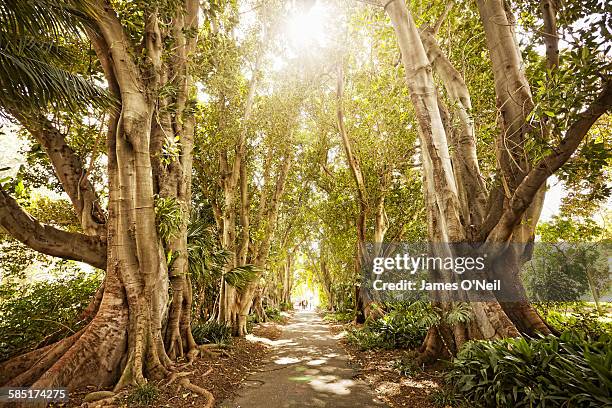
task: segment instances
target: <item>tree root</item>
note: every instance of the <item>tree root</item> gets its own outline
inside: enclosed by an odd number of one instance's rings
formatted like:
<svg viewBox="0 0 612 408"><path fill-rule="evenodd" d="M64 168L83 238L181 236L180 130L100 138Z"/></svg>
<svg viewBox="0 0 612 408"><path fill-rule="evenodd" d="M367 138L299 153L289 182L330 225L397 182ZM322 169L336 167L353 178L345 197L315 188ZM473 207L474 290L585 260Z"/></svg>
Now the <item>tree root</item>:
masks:
<svg viewBox="0 0 612 408"><path fill-rule="evenodd" d="M189 364L190 366L200 353L200 350L197 348L193 348L187 353L187 356L188 366Z"/></svg>
<svg viewBox="0 0 612 408"><path fill-rule="evenodd" d="M171 374L169 379L165 386L166 387L170 385L175 381L180 378L188 376L194 373L192 372L176 372Z"/></svg>
<svg viewBox="0 0 612 408"><path fill-rule="evenodd" d="M225 355L223 356L228 356L228 354L224 349L223 351L222 346L221 346L217 344L204 344L206 345L202 345L198 346L198 353L202 355L206 355L208 357L212 358L216 357L220 354Z"/></svg>
<svg viewBox="0 0 612 408"><path fill-rule="evenodd" d="M214 404L215 400L213 394L209 391L205 389L191 383L188 378L182 378L179 382L180 385L189 390L197 394L199 394L207 398L207 403L201 407L203 408L212 408Z"/></svg>
<svg viewBox="0 0 612 408"><path fill-rule="evenodd" d="M127 394L127 391L122 391L124 392L116 393L111 396L94 401L90 402L86 402L81 405L81 407L86 408L99 408L114 407L116 402L117 401L122 398Z"/></svg>

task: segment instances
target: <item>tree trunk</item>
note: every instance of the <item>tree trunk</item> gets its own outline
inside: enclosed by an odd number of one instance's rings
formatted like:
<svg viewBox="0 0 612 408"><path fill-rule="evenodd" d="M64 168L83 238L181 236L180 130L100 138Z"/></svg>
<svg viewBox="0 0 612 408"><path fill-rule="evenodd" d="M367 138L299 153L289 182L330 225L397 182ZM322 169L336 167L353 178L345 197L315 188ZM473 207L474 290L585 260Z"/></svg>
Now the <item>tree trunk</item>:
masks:
<svg viewBox="0 0 612 408"><path fill-rule="evenodd" d="M473 128L469 115L470 101L465 84L459 73L441 51L433 37L435 30L419 32L410 13L403 1L393 1L386 4L386 10L390 17L398 40L406 73L406 79L419 127L423 157L425 200L427 209L429 241L433 243L434 257L460 256L452 244L476 238L479 234L474 232L484 222L485 192L476 157ZM520 334L549 333L548 328L527 301L505 302L492 300L487 302L471 302L472 323L450 326L444 323L430 329L421 350L420 362L433 359L445 354L454 354L467 339L493 339L516 336ZM492 52L494 67L498 58L506 62L508 53L514 56L510 63L495 71L498 105L508 101L508 78L513 78L520 88L518 95L523 98L520 110L504 106L503 137L511 137L519 143L522 138L522 124L527 114L524 109L530 109L531 97L529 87L520 71L520 55L517 51L513 28L509 21L505 24L489 21L493 16L507 18L506 12L497 1L478 2ZM496 265L487 271L489 280L500 273L518 299L526 299L519 275L523 253L505 255L506 265ZM434 66L455 105L460 125L454 138L450 126L446 126L441 115L444 111L437 97L431 64ZM524 162L511 162L503 151L499 156L504 176L512 189L517 187L524 176L516 176L516 165L523 171L529 170ZM438 294L431 299L445 314L454 307L450 299ZM432 271L439 278L455 280L452 271ZM514 237L528 239L526 232L517 230ZM449 144L455 144L454 156L449 155ZM537 216L539 206L535 204L534 211ZM510 230L505 240L513 236ZM504 51L503 46L512 47Z"/></svg>
<svg viewBox="0 0 612 408"><path fill-rule="evenodd" d="M187 272L186 218L174 236L163 242L157 231L154 195L171 198L177 202L184 215L188 214L191 195L191 167L193 140L193 116L189 112L189 95L192 91L188 56L195 48L197 36L185 36L186 31L198 29L199 2L191 0L176 4L170 27L174 41L173 52L166 63L162 56L165 51L159 26L161 18L156 9L148 9L144 16L147 61L140 66L132 57L132 44L109 2L98 0L96 17L88 33L105 73L109 90L117 98L118 106L111 113L107 131L108 185L108 218L105 231L106 255L104 264L88 255L87 262L107 270L103 286L86 312L93 317L87 326L77 333L56 343L0 364L0 383L7 386L32 386L38 388L66 387L72 389L86 385L118 389L168 375L172 367L172 359L196 348L190 331L191 286ZM86 213L97 205L91 184L79 180L76 187L73 176L65 174L59 179L70 194L77 212ZM180 141L180 154L169 164L160 166L158 153L160 129L169 132ZM53 159L55 166L73 169L79 166L67 150ZM177 88L172 102L157 96L159 88L170 81ZM42 227L41 237L54 233L63 241L76 238ZM157 110L170 102L176 109L172 114ZM170 266L166 263L169 249L178 255ZM48 142L49 155L55 154L56 137ZM92 235L101 229L84 220L90 227ZM58 256L71 255L67 249L60 247ZM173 299L170 304L169 288L172 284Z"/></svg>

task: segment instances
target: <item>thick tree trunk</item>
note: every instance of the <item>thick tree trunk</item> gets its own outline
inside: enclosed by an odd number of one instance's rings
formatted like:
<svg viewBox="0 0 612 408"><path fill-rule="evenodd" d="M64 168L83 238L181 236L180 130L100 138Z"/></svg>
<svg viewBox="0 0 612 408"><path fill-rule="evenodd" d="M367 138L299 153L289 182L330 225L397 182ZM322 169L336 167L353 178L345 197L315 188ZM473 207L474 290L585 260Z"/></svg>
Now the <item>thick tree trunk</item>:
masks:
<svg viewBox="0 0 612 408"><path fill-rule="evenodd" d="M194 50L197 36L185 36L188 30L197 28L199 2L190 0L178 5L172 22L173 50L171 67L164 65L162 55L164 51L157 10L149 11L145 18L147 67L140 66L132 59L131 46L118 17L108 2L99 0L94 29L88 32L105 73L110 92L119 100L117 110L111 112L107 133L108 181L108 220L103 238L84 247L82 259L107 271L102 288L84 314L93 317L87 326L72 336L57 343L5 362L0 367L0 383L12 386L32 386L40 388L66 387L72 389L85 385L104 387L114 386L115 390L167 375L172 368L170 355L175 358L195 349L195 343L190 331L191 289L187 268L186 219L174 237L165 243L157 234L154 194L177 200L184 214L188 214L191 195L191 169L194 118L189 114L189 96L192 85L188 64L188 54ZM60 245L56 255L76 259L72 254L80 248L61 247L81 236L47 228L30 219L30 226L41 236L31 243L43 246L45 240L56 237ZM75 207L85 213L91 211L93 196L91 185L80 180L76 187L72 175L59 178L71 194ZM158 162L159 130L170 131L180 139L180 156L165 168ZM171 115L157 110L169 101L157 97L157 89L171 78L177 90L173 102L176 111ZM48 139L50 156L57 153L56 162L73 170L78 165L66 150L61 154L53 149L59 138ZM106 248L106 255L98 259L88 253L96 248ZM168 271L167 258L168 249L178 255ZM172 304L169 297L171 283L173 291Z"/></svg>
<svg viewBox="0 0 612 408"><path fill-rule="evenodd" d="M128 116L141 123L119 121L117 129L109 140L109 187L108 263L102 300L94 318L80 333L47 348L32 352L42 358L27 361L9 376L7 385L13 386L56 387L63 386L71 389L87 384L92 384L103 387L116 384L117 389L129 384L144 383L146 377L158 377L166 374L170 361L166 355L161 339L162 321L166 311L168 282L167 271L162 266L164 258L155 227L155 215L153 209L153 191L148 150L142 129L150 129L146 122L151 119L144 111L144 115L131 111ZM3 364L2 372L15 366L12 359Z"/></svg>
<svg viewBox="0 0 612 408"><path fill-rule="evenodd" d="M286 261L283 264L283 270L282 268L283 278L282 291L281 302L287 304L291 304L291 293L293 281L292 273L293 259L292 254L288 254Z"/></svg>

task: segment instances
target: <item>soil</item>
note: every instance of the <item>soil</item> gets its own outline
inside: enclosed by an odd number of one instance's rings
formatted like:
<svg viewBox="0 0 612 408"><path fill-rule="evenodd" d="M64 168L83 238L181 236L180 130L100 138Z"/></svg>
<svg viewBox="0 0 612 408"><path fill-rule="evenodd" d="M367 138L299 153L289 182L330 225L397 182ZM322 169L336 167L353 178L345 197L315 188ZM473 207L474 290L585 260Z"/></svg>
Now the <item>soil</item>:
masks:
<svg viewBox="0 0 612 408"><path fill-rule="evenodd" d="M359 377L369 384L379 398L387 403L390 408L403 407L438 408L447 406L434 402L434 396L444 391L443 384L443 364L434 366L418 368L409 376L403 376L394 367L394 363L399 360L409 360L410 350L361 350L356 346L349 343L343 335L339 342L349 355L352 363L360 368ZM330 324L330 329L340 336L351 324L347 325L337 324Z"/></svg>
<svg viewBox="0 0 612 408"><path fill-rule="evenodd" d="M256 342L243 338L234 338L231 345L220 352L196 359L191 366L184 367L179 371L192 373L187 377L193 385L194 384L207 390L213 394L216 407L222 401L232 397L244 379L259 369L270 352L270 348L261 342ZM121 407L170 407L174 408L191 407L201 407L205 402L205 397L185 389L176 380L173 384L167 385L169 379L153 382L158 394L153 402L148 404L141 404L128 400L129 389L124 397L115 402L114 406ZM254 334L259 337L263 337L273 340L279 336L282 331L277 323L271 322L258 325L253 328ZM81 389L70 394L70 402L66 404L53 404L54 407L80 407L83 403L83 398L89 393L98 390L94 389Z"/></svg>

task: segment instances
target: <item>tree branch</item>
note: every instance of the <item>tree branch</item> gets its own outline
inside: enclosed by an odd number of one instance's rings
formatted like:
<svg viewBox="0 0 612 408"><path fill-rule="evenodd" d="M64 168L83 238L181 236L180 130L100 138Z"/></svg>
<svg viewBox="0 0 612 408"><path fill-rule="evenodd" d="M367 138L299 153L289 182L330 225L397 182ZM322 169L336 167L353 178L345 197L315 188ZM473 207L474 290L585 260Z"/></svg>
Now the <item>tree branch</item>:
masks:
<svg viewBox="0 0 612 408"><path fill-rule="evenodd" d="M543 41L546 46L547 66L548 68L552 69L557 67L559 63L559 39L557 29L557 8L554 0L541 0L541 6L542 16L544 23Z"/></svg>
<svg viewBox="0 0 612 408"><path fill-rule="evenodd" d="M97 193L88 178L86 172L80 159L66 141L65 136L43 115L33 118L27 117L20 112L12 111L11 113L36 139L44 149L64 190L69 197L76 212L84 232L88 235L106 236L105 215L100 205Z"/></svg>
<svg viewBox="0 0 612 408"><path fill-rule="evenodd" d="M11 236L33 249L44 254L72 260L84 262L101 269L106 269L106 243L97 237L61 230L49 225L42 224L24 211L14 199L6 192L0 188L0 226L6 229Z"/></svg>
<svg viewBox="0 0 612 408"><path fill-rule="evenodd" d="M486 43L490 55L493 71L495 84L496 104L499 111L501 131L496 141L497 156L506 183L512 191L519 185L529 170L529 166L524 150L524 142L530 135L531 128L528 124L527 117L534 107L530 87L524 71L522 58L516 38L514 15L505 7L506 2L502 0L477 0L480 16L485 32Z"/></svg>
<svg viewBox="0 0 612 408"><path fill-rule="evenodd" d="M509 238L513 228L518 224L539 190L550 176L565 164L577 149L582 141L597 119L607 112L612 108L612 80L608 80L600 94L586 110L580 114L567 131L565 136L555 151L538 162L527 175L515 191L504 214L487 239L490 242L502 242Z"/></svg>
<svg viewBox="0 0 612 408"><path fill-rule="evenodd" d="M451 136L449 143L453 147L451 155L456 176L458 188L465 201L470 204L464 209L464 217L467 224L478 228L483 221L486 203L486 187L478 162L474 124L471 114L472 109L470 93L462 76L443 52L434 36L436 29L425 28L419 33L429 60L443 84L452 103L452 112L459 122L457 128L447 132L447 136ZM440 108L444 110L443 104L439 101Z"/></svg>
<svg viewBox="0 0 612 408"><path fill-rule="evenodd" d="M344 94L344 74L341 61L336 68L338 73L337 80L336 98L337 100L337 119L338 127L348 163L355 181L359 200L362 205L362 207L367 208L369 199L365 186L364 178L358 158L353 154L352 146L345 127L343 102Z"/></svg>
<svg viewBox="0 0 612 408"><path fill-rule="evenodd" d="M454 5L454 1L449 1L446 5L444 10L435 23L432 29L432 34L434 35L438 33L443 23Z"/></svg>

